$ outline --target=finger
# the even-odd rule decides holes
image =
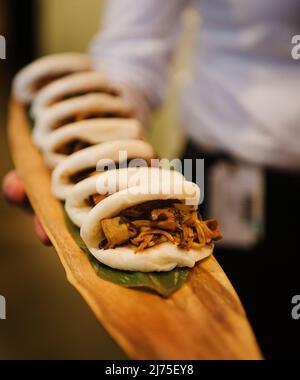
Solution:
[[[21,181],[16,172],[17,171],[12,171],[8,173],[7,173],[3,180],[2,186],[2,190],[6,198],[10,201],[14,203],[19,204],[23,203],[26,199],[26,195],[25,190]]]
[[[37,216],[35,214],[34,219],[35,230],[37,235],[39,239],[43,244],[47,246],[51,246],[52,244],[50,240],[44,230]]]

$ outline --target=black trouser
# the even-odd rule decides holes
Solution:
[[[300,173],[288,173],[271,170],[265,170],[265,177],[266,187],[265,212],[266,233],[264,241],[249,251],[242,251],[216,248],[215,254],[217,259],[228,276],[240,297],[247,313],[265,357],[269,359],[291,359],[300,358],[300,320],[294,320],[291,315],[292,305],[291,300],[294,295],[300,294],[300,251],[299,247],[300,231],[299,217],[300,213]],[[205,158],[205,178],[207,178],[211,165],[224,158],[205,154],[193,144],[189,142],[183,157],[192,159]],[[209,198],[209,189],[205,180],[205,199]],[[205,218],[205,200],[202,210]]]

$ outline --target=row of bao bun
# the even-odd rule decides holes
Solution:
[[[149,272],[156,271],[169,271],[176,267],[193,267],[195,263],[211,254],[214,246],[213,242],[221,237],[217,222],[213,220],[203,221],[197,209],[200,198],[200,189],[196,184],[186,181],[182,174],[176,171],[162,169],[157,164],[156,155],[152,146],[143,139],[143,127],[135,117],[135,110],[122,96],[122,92],[111,83],[104,74],[93,70],[89,57],[75,52],[45,57],[27,66],[16,75],[13,86],[13,95],[16,100],[30,108],[30,114],[34,121],[33,140],[42,153],[45,161],[52,172],[52,191],[54,196],[65,202],[65,209],[72,222],[80,228],[81,237],[91,253],[101,262],[113,268],[124,270]]]

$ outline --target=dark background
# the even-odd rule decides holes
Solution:
[[[43,247],[38,241],[34,233],[32,219],[30,214],[9,205],[0,194],[0,294],[7,298],[7,321],[0,321],[0,359],[121,359],[126,357],[101,327],[76,291],[68,284],[62,267],[53,249]],[[281,269],[281,261],[274,262],[276,241],[273,248],[265,250],[268,255],[263,264],[261,255],[254,256],[240,252],[218,254],[218,258],[239,294],[253,323],[260,342],[266,347],[266,335],[268,352],[272,352],[273,340],[276,347],[282,343],[281,351],[292,351],[295,355],[298,345],[296,333],[300,328],[299,321],[292,321],[290,315],[291,306],[290,301],[293,295],[299,293],[297,273],[295,277],[295,285],[288,294],[281,297],[282,303],[278,302],[273,286],[277,281],[286,282],[290,275],[297,272],[299,268],[292,268],[288,271]],[[0,61],[0,180],[12,166],[9,154],[6,133],[7,105],[9,97],[9,90],[12,77],[20,68],[43,53],[37,43],[37,36],[39,29],[39,6],[53,0],[0,0],[0,34],[7,38],[7,61]],[[296,209],[294,204],[289,204],[289,195],[286,191],[284,200],[278,193],[279,183],[272,186],[272,197],[279,200],[282,208],[287,207],[295,213]],[[290,327],[287,331],[287,324],[277,325],[275,316],[282,313],[282,320],[288,321]],[[293,215],[291,219],[279,222],[298,224],[298,215]],[[259,278],[266,281],[263,292],[258,283]],[[103,0],[86,0],[88,5],[99,3]],[[295,243],[293,250],[298,253],[297,236],[293,236]],[[260,304],[263,315],[253,312]],[[229,266],[226,259],[230,254],[234,258]],[[71,25],[71,38],[73,25],[66,23],[66,35]],[[64,0],[63,12],[70,12]],[[285,246],[277,257],[284,257]],[[274,209],[274,221],[276,218],[276,209]],[[278,331],[274,336],[269,332]],[[170,136],[170,130],[166,129],[166,133]],[[67,0],[71,3],[76,0]]]
[[[7,304],[7,320],[0,322],[0,359],[122,359],[126,358],[122,352],[98,323],[89,309],[75,290],[68,284],[62,267],[53,249],[43,247],[38,241],[34,233],[31,215],[8,204],[0,194],[0,294],[5,296]],[[0,60],[0,150],[1,154],[0,165],[0,180],[12,166],[9,154],[6,133],[7,105],[11,79],[15,72],[37,56],[35,32],[35,14],[40,1],[18,0],[0,0],[0,34],[6,37],[7,43],[7,61]]]

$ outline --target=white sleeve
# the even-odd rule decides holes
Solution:
[[[114,82],[123,84],[134,90],[138,96],[144,97],[151,108],[161,102],[165,95],[168,66],[181,29],[181,15],[184,8],[189,2],[188,0],[109,0],[104,18],[103,31],[97,35],[92,43],[90,51],[95,68],[104,70]]]

